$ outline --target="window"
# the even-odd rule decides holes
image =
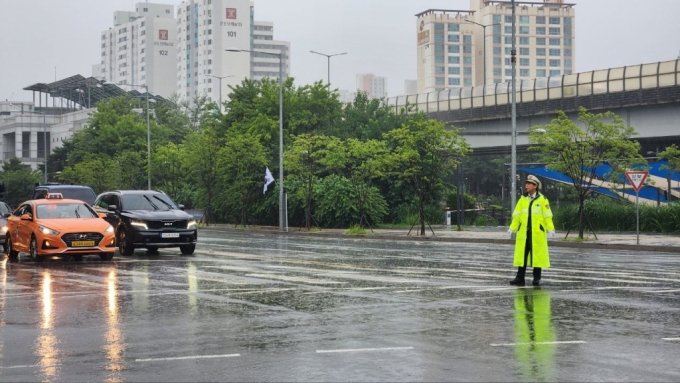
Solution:
[[[460,41],[460,36],[458,35],[448,35],[448,42],[451,43],[459,43]]]
[[[465,56],[464,59],[464,64],[472,64],[472,57],[470,56]]]
[[[456,56],[449,56],[448,59],[448,63],[451,64],[459,64],[460,62],[460,58]]]
[[[519,42],[520,45],[529,45],[529,37],[520,37]]]
[[[505,70],[505,74],[507,77],[511,77],[512,75],[512,69],[507,69]]]
[[[550,74],[551,78],[553,76],[559,76],[561,75],[561,71],[558,69],[556,70],[550,70]]]
[[[145,67],[143,65],[140,70],[140,71],[144,72],[145,71]]]
[[[560,34],[560,28],[555,28],[551,27],[550,29],[549,27],[549,34],[555,36],[555,35],[559,36]]]
[[[554,46],[559,46],[561,43],[561,39],[559,38],[550,38],[549,41],[549,45]]]
[[[494,35],[493,38],[493,44],[501,44],[501,36],[497,35]]]
[[[560,67],[560,60],[558,59],[550,59],[549,62],[550,67]]]
[[[529,34],[529,26],[520,26],[519,31],[520,34]]]
[[[560,56],[561,52],[560,49],[555,48],[551,48],[550,50],[549,48],[549,55],[552,56]]]
[[[443,53],[444,51],[444,45],[437,44],[436,46],[435,44],[435,52],[438,53]]]
[[[470,67],[464,67],[464,72],[463,70],[464,75],[472,75],[472,68]]]
[[[536,24],[545,24],[545,16],[536,16]]]
[[[536,66],[540,67],[544,67],[546,64],[546,59],[544,59],[538,58],[540,59],[536,59]]]
[[[501,68],[493,68],[493,75],[496,76],[501,76],[502,72]]]
[[[435,74],[438,75],[445,74],[445,68],[442,66],[436,66],[435,69]]]
[[[568,38],[564,40],[564,45],[567,46],[571,46],[572,44],[572,39]]]
[[[435,77],[435,85],[444,85],[445,83],[444,78],[442,77]]]
[[[472,43],[472,36],[470,35],[464,35],[463,38],[463,42],[467,44]]]
[[[546,54],[546,49],[544,48],[537,48],[536,51],[536,55],[539,56],[545,56]]]
[[[512,36],[505,36],[505,44],[511,45],[512,43]]]
[[[449,45],[448,48],[448,53],[460,53],[460,46],[458,45]]]
[[[436,43],[443,43],[444,41],[444,35],[442,34],[435,34],[435,39],[434,39]]]
[[[541,37],[542,38],[536,38],[536,45],[546,45],[546,39]]]
[[[529,24],[529,16],[520,16],[519,19],[519,23],[522,24]]]
[[[549,24],[554,25],[560,25],[560,18],[558,17],[550,17],[549,20]]]
[[[493,25],[493,29],[492,33],[495,34],[500,34],[502,29],[501,30],[501,25]]]
[[[500,55],[502,51],[501,52],[501,47],[493,47],[493,54],[496,55]]]
[[[449,67],[448,70],[448,74],[451,75],[459,75],[460,73],[460,67]]]
[[[463,52],[466,53],[472,53],[472,46],[470,45],[464,45],[463,48]]]
[[[566,66],[567,68],[572,67],[572,60],[570,59],[566,59],[564,64],[565,68]]]
[[[510,47],[506,47],[505,50],[505,55],[511,55],[512,53],[512,48]]]
[[[511,25],[507,26],[506,25],[504,29],[506,34],[512,34],[512,32],[513,30]]]
[[[526,48],[523,47],[519,48],[519,54],[522,55],[529,55],[530,53],[529,48]]]
[[[145,48],[142,48],[140,52],[140,53],[144,54],[142,53],[145,53]]]
[[[571,25],[572,23],[572,18],[570,17],[564,17],[564,24],[567,25]]]
[[[464,81],[464,85],[467,86],[471,86],[472,84],[472,79],[470,78],[465,78]]]
[[[563,28],[564,34],[567,35],[572,35],[572,30],[571,26],[566,26],[564,27]]]
[[[512,15],[506,15],[505,18],[505,23],[512,23],[513,21]]]
[[[448,81],[449,85],[452,86],[460,86],[460,79],[458,78],[449,78]]]
[[[528,58],[521,58],[520,61],[520,66],[529,66],[530,64],[530,59]]]
[[[508,58],[505,58],[505,65],[508,66],[512,65],[512,62],[510,57],[506,57]]]
[[[546,70],[544,69],[537,69],[536,72],[536,76],[539,77],[546,77]]]
[[[570,49],[565,49],[564,52],[564,56],[569,57],[573,56],[572,55],[572,50]]]
[[[501,23],[502,17],[501,19],[501,15],[493,15],[492,19],[492,23],[496,24],[497,23]]]
[[[148,8],[143,8],[143,12],[148,12]]]
[[[435,58],[435,63],[437,64],[441,64],[445,63],[445,61],[444,56],[436,55]]]
[[[529,69],[520,69],[520,73],[519,75],[523,77],[529,77],[530,73]]]
[[[545,35],[546,29],[545,27],[536,27],[536,34],[539,35]]]
[[[459,32],[460,28],[459,24],[448,24],[448,31],[451,32]]]
[[[434,30],[438,32],[443,32],[445,30],[444,25],[443,23],[435,23],[434,26]]]
[[[501,65],[501,58],[499,57],[494,57],[493,60],[493,65]]]

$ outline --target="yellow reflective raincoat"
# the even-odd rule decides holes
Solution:
[[[513,219],[509,229],[517,233],[514,256],[514,267],[520,267],[550,268],[547,236],[549,232],[554,230],[554,225],[552,221],[552,212],[550,208],[549,201],[542,195],[539,192],[533,202],[529,196],[524,196],[518,201],[513,214]],[[531,252],[527,257],[525,265],[525,246],[527,238],[527,226],[529,222],[529,214],[531,214]]]

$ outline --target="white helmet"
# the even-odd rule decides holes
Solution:
[[[535,176],[533,175],[529,175],[527,178],[526,182],[528,182],[532,183],[536,185],[538,189],[540,189],[542,185],[540,180]]]

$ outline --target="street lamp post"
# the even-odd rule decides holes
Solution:
[[[279,231],[287,231],[287,210],[284,214],[284,189],[283,166],[283,52],[279,53],[274,53],[234,48],[228,48],[226,52],[242,52],[257,53],[274,56],[278,57],[279,61],[279,132]]]
[[[148,190],[151,190],[151,168],[150,145],[150,123],[149,116],[150,112],[149,105],[149,92],[148,85],[142,84],[143,85],[131,84],[116,84],[119,85],[125,85],[133,87],[141,87],[145,89],[146,95],[145,93],[146,103],[146,112],[147,134],[147,170],[148,186]]]
[[[517,164],[516,141],[517,137],[516,130],[516,29],[516,7],[515,0],[511,0],[512,10],[512,40],[511,57],[512,71],[511,82],[512,92],[511,121],[512,128],[511,139],[511,185],[512,189],[511,198],[511,211],[514,211],[517,197],[517,187],[516,170]]]
[[[330,61],[331,57],[343,55],[345,55],[348,53],[346,52],[334,54],[326,54],[314,51],[310,51],[310,53],[312,53],[320,55],[327,57],[328,61],[327,67],[328,75],[328,85],[330,89]]]
[[[221,112],[222,108],[221,110],[222,107],[222,79],[232,77],[234,77],[234,75],[222,76],[216,76],[208,74],[206,74],[206,76],[215,78],[219,79],[219,85],[220,95],[219,100],[220,103],[219,106]]]
[[[481,26],[483,29],[483,70],[484,76],[483,85],[486,85],[487,81],[487,74],[486,49],[486,28],[490,26],[501,25],[503,24],[501,23],[497,23],[486,25],[481,24],[471,20],[465,19],[464,21]]]

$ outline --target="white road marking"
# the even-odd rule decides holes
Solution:
[[[680,341],[680,338],[662,338],[662,340],[667,341]]]
[[[54,367],[54,365],[50,366],[44,366],[36,364],[32,365],[20,365],[14,366],[0,367],[0,369],[12,369],[29,368],[48,367]]]
[[[144,362],[165,361],[183,360],[200,359],[208,359],[223,358],[240,357],[240,354],[224,354],[222,355],[202,355],[190,356],[178,357],[158,358],[136,359],[135,358],[135,362]]]
[[[563,344],[583,344],[588,342],[582,341],[554,341],[552,342],[534,342],[516,343],[494,344],[489,344],[493,347],[504,347],[508,346],[527,345],[542,345]]]
[[[325,350],[316,350],[316,353],[336,353],[357,352],[376,352],[383,351],[406,350],[411,350],[415,348],[411,347],[388,347],[386,348],[373,348],[351,349],[347,349]]]

